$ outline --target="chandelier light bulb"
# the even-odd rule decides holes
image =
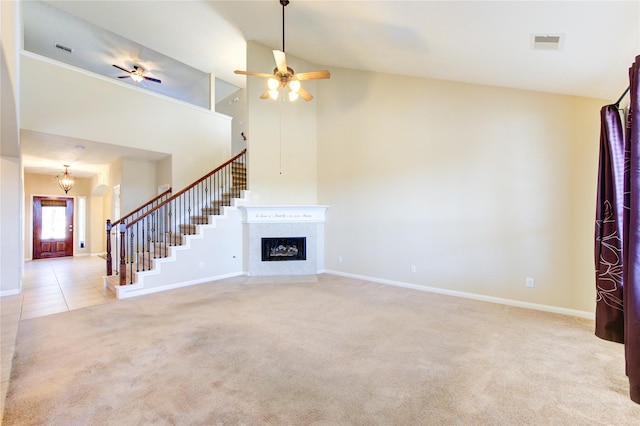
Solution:
[[[290,101],[294,101],[298,99],[299,96],[298,93],[292,90],[290,91],[289,92],[289,99]]]
[[[137,82],[141,82],[143,79],[144,78],[140,75],[133,73],[135,74],[131,74],[131,78],[137,83]]]
[[[274,89],[269,91],[269,95],[273,100],[277,100],[279,93],[279,91]]]

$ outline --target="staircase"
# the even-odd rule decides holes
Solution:
[[[182,190],[139,215],[128,223],[123,219],[117,228],[107,224],[108,241],[107,246],[107,276],[104,283],[121,299],[234,276],[242,274],[242,228],[241,215],[237,207],[246,203],[246,150]],[[109,263],[117,263],[116,275],[109,275]],[[113,244],[116,257],[115,262],[110,261],[110,248]]]

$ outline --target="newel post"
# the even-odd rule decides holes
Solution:
[[[106,243],[106,276],[112,276],[112,266],[111,243],[111,233],[112,225],[110,219],[106,219],[106,238],[107,236]]]
[[[126,231],[126,223],[121,223],[119,227],[120,231],[120,242],[121,240],[120,248],[121,246],[120,253],[120,268],[119,275],[120,273],[119,284],[122,285],[126,285],[126,264],[125,259],[126,243],[126,239],[125,235]]]

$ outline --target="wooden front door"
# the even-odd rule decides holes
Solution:
[[[70,256],[73,256],[73,198],[57,197],[34,197],[33,206],[33,259],[37,259]]]

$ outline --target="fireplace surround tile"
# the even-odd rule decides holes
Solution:
[[[251,276],[298,275],[311,275],[324,271],[324,226],[326,206],[243,206],[243,220],[245,272]],[[262,238],[296,238],[303,236],[306,240],[306,259],[293,261],[262,261]]]

